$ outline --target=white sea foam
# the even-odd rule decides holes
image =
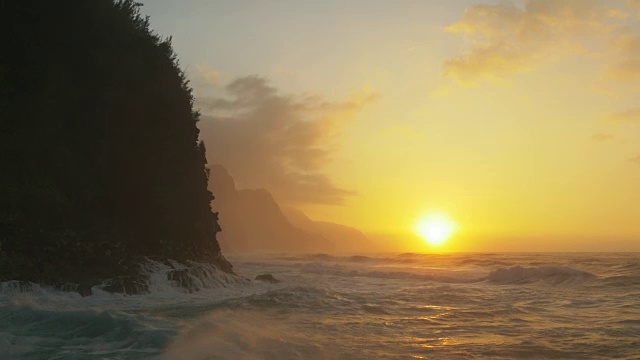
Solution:
[[[209,264],[192,262],[185,264],[173,261],[167,264],[148,259],[141,266],[142,280],[147,293],[135,294],[112,293],[103,289],[111,283],[109,279],[92,287],[90,296],[83,297],[75,291],[77,285],[71,284],[56,288],[50,286],[21,281],[0,282],[0,303],[7,304],[30,306],[40,309],[59,310],[76,310],[91,309],[108,310],[123,310],[165,305],[187,301],[201,301],[205,302],[209,299],[222,299],[249,294],[260,290],[259,284],[254,284],[246,278],[220,271],[216,266]],[[176,272],[180,276],[173,280],[167,276],[172,272]]]

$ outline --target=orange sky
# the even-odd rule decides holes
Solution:
[[[191,80],[204,121],[217,122],[221,130],[217,143],[206,145],[218,155],[209,161],[224,163],[241,187],[269,189],[280,202],[301,208],[312,218],[355,226],[397,250],[434,251],[412,235],[416,219],[427,211],[442,211],[454,219],[459,227],[453,239],[438,251],[640,251],[640,16],[640,1],[543,0],[515,1],[320,1],[183,1],[162,1],[145,2],[144,11],[160,34],[173,35],[174,46]]]

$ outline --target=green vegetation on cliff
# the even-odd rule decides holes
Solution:
[[[115,2],[110,0],[32,1],[2,1],[0,16],[5,35],[0,53],[0,278],[50,282],[79,281],[125,274],[135,258],[143,256],[214,262],[228,272],[231,268],[221,254],[216,238],[219,228],[216,215],[211,212],[204,144],[198,141],[198,113],[193,110],[193,96],[185,76],[179,67],[169,39],[161,38],[150,30],[148,20],[139,14],[137,5],[129,0]]]

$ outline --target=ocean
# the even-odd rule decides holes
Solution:
[[[149,274],[150,293],[142,295],[109,294],[94,286],[92,296],[83,297],[73,292],[56,291],[36,284],[9,282],[0,284],[0,359],[537,359],[640,359],[640,254],[609,253],[527,254],[504,253],[484,254],[422,254],[406,253],[345,256],[322,254],[293,255],[289,254],[229,256],[238,276],[221,273],[204,264],[191,264],[189,287],[183,289],[167,279],[168,266],[150,261],[144,268]],[[275,284],[249,280],[266,272],[282,282]]]

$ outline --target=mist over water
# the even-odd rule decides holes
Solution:
[[[130,296],[106,293],[94,287],[94,296],[82,297],[76,293],[54,291],[35,284],[4,282],[0,288],[0,359],[95,359],[132,359],[149,358],[172,359],[441,359],[527,359],[608,358],[637,359],[640,355],[640,254],[473,254],[429,255],[408,253],[344,256],[323,254],[254,256],[237,256],[231,258],[238,276],[230,276],[205,267],[192,271],[191,292],[165,279],[167,269],[160,264],[151,264],[150,294]],[[268,272],[282,281],[278,285],[247,280]]]

